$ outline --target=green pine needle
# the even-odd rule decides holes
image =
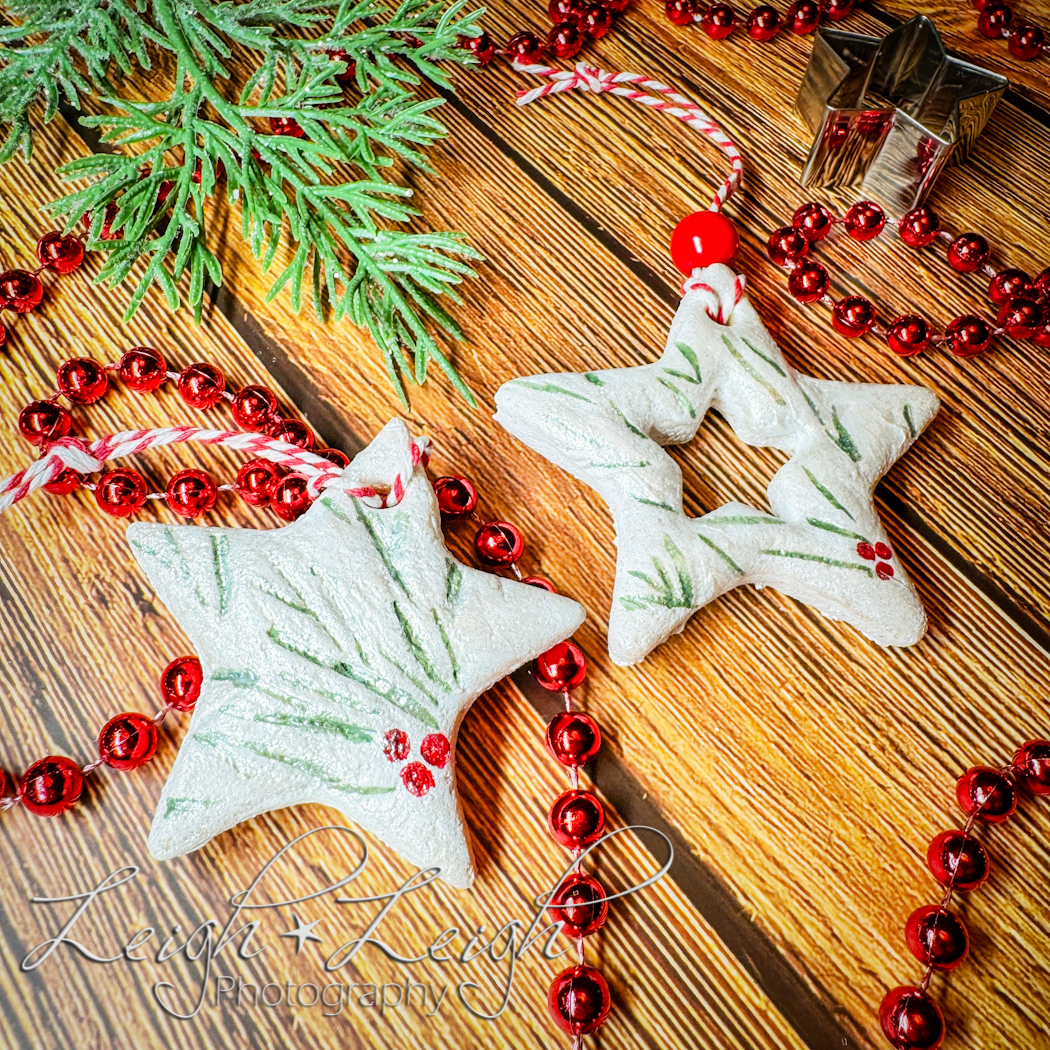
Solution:
[[[113,286],[140,270],[124,320],[130,319],[151,287],[159,287],[173,311],[186,302],[200,320],[207,283],[221,284],[223,270],[209,245],[204,201],[220,191],[241,208],[242,236],[268,273],[287,230],[296,246],[294,257],[274,278],[267,301],[286,288],[297,313],[307,293],[320,320],[327,312],[368,329],[382,354],[390,380],[407,406],[403,377],[422,384],[433,361],[472,406],[475,400],[433,337],[436,329],[460,340],[462,331],[439,300],[460,301],[454,287],[475,273],[470,264],[482,257],[455,232],[414,233],[404,228],[420,213],[406,202],[413,192],[383,175],[397,159],[428,172],[427,150],[448,133],[434,114],[443,101],[415,94],[424,79],[446,89],[451,86],[442,62],[474,63],[459,39],[478,35],[481,10],[463,13],[467,0],[404,0],[392,13],[381,0],[250,0],[234,3],[209,0],[22,0],[7,8],[14,24],[0,28],[0,123],[5,129],[0,162],[31,153],[30,108],[40,99],[47,122],[64,102],[79,109],[82,97],[98,98],[108,112],[79,118],[117,151],[81,158],[60,168],[60,175],[83,185],[48,205],[69,231],[83,219],[90,223],[85,247],[107,254],[96,280]],[[174,55],[176,70],[170,97],[153,103],[122,96],[112,79],[149,69],[158,48]],[[242,86],[229,84],[234,48],[255,52],[259,66]],[[270,133],[269,118],[292,118],[302,130],[302,137]],[[346,92],[334,79],[349,67],[333,53],[345,52],[354,64],[353,83]]]

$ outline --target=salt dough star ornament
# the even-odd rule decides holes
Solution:
[[[127,537],[158,595],[189,635],[200,659],[205,679],[188,730],[161,796],[148,847],[159,860],[196,850],[224,830],[264,812],[311,801],[332,806],[420,867],[438,866],[445,882],[467,888],[473,881],[473,864],[454,779],[454,745],[459,722],[478,695],[511,671],[575,632],[586,617],[581,606],[567,598],[467,567],[445,550],[436,498],[421,463],[410,474],[399,504],[374,510],[339,488],[327,488],[303,517],[282,529],[260,530],[133,523]],[[403,423],[395,419],[353,461],[339,480],[348,486],[397,487],[390,464],[404,463],[410,439]]]
[[[662,359],[650,365],[578,374],[547,374],[509,381],[496,393],[497,421],[522,441],[599,492],[615,518],[618,554],[608,634],[609,655],[617,665],[634,664],[683,626],[694,612],[726,591],[746,583],[773,587],[815,607],[831,619],[844,620],[881,645],[908,646],[922,638],[927,620],[916,593],[893,554],[872,500],[875,484],[916,439],[939,409],[937,398],[925,387],[831,382],[800,375],[791,368],[743,293],[743,279],[721,263],[694,271],[673,322]],[[745,443],[792,453],[767,487],[771,513],[733,502],[695,519],[683,512],[681,470],[661,446],[687,442],[695,435],[709,407],[717,410]]]

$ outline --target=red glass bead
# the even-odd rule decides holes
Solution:
[[[665,14],[669,21],[678,26],[692,25],[696,12],[694,0],[665,0]]]
[[[594,795],[577,789],[571,789],[564,792],[552,803],[548,815],[548,824],[551,834],[559,844],[568,849],[582,849],[592,844],[602,837],[605,825],[604,807]]]
[[[924,965],[932,965],[936,970],[947,971],[952,970],[965,960],[969,950],[968,932],[964,924],[954,913],[935,905],[928,905],[915,910],[906,922],[905,939],[910,952]]]
[[[952,830],[940,833],[932,840],[927,853],[928,866],[938,882],[946,886],[950,884],[955,890],[968,891],[978,888],[988,876],[989,863],[987,853],[977,839],[960,831]]]
[[[953,320],[946,329],[947,345],[950,351],[958,357],[971,358],[984,351],[990,343],[993,333],[990,324],[973,315],[964,315]]]
[[[574,1036],[590,1034],[598,1029],[605,1021],[611,1006],[611,1000],[607,983],[599,971],[585,965],[579,964],[563,971],[552,982],[548,994],[548,1006],[552,1019],[559,1028]]]
[[[1035,278],[1034,287],[1039,297],[1044,298],[1050,297],[1050,268],[1046,268]]]
[[[894,576],[894,570],[893,566],[885,562],[880,562],[876,563],[875,570],[876,575],[879,579],[888,580]]]
[[[890,991],[881,1002],[879,1017],[883,1032],[895,1050],[937,1050],[943,1040],[945,1030],[944,1023],[939,1007],[927,994],[912,986],[900,986]]]
[[[465,38],[460,41],[458,46],[462,49],[467,51],[476,58],[479,66],[487,66],[492,60],[496,53],[496,44],[487,32],[483,32],[475,37]]]
[[[1002,307],[997,315],[997,324],[1006,330],[1007,334],[1016,339],[1030,339],[1042,326],[1044,311],[1043,306],[1032,299],[1017,297]]]
[[[747,16],[747,31],[751,38],[760,42],[766,42],[772,40],[779,32],[782,27],[782,21],[779,12],[774,8],[767,5],[763,5],[756,8]]]
[[[536,680],[547,690],[560,692],[569,690],[580,685],[586,676],[586,662],[581,650],[572,642],[566,641],[556,645],[536,658],[535,674]]]
[[[922,318],[916,315],[902,315],[894,320],[888,325],[886,335],[887,344],[893,352],[901,356],[911,356],[919,354],[929,346],[931,335],[928,323]]]
[[[592,4],[585,9],[578,20],[579,29],[590,39],[599,40],[607,34],[612,24],[612,15],[608,9],[600,4]]]
[[[1012,761],[1012,768],[1034,794],[1042,796],[1050,796],[1050,740],[1035,739],[1026,742],[1015,754]]]
[[[776,265],[783,266],[788,262],[800,259],[810,251],[810,241],[800,230],[793,226],[787,226],[775,230],[770,236],[767,243],[767,252],[769,257]]]
[[[981,268],[987,260],[989,255],[989,246],[985,238],[975,233],[963,233],[956,238],[949,247],[947,253],[947,259],[952,268],[961,273],[968,273],[973,272]]]
[[[810,243],[824,239],[832,229],[833,223],[833,216],[827,208],[817,202],[809,202],[800,206],[795,212],[792,219],[792,226],[800,230]]]
[[[427,767],[419,762],[411,762],[404,766],[399,774],[407,790],[416,797],[421,797],[428,793],[436,784],[433,775]]]
[[[824,14],[833,22],[842,20],[847,17],[852,12],[853,0],[823,0],[822,6]]]
[[[118,770],[125,771],[137,768],[153,758],[157,748],[158,738],[156,724],[145,715],[134,713],[124,713],[109,720],[101,730],[98,742],[99,755],[106,765]]]
[[[197,469],[185,469],[172,476],[165,491],[168,505],[172,511],[184,517],[195,518],[209,511],[214,507],[218,494],[217,485],[207,472]]]
[[[53,495],[67,495],[78,488],[83,480],[81,475],[72,469],[66,469],[61,472],[55,480],[44,485],[44,490]]]
[[[807,303],[819,300],[827,293],[830,281],[827,269],[821,264],[811,260],[805,259],[797,264],[791,272],[788,282],[789,292],[798,302]]]
[[[0,348],[6,343],[7,337],[7,329],[2,325],[0,325]]]
[[[584,5],[580,0],[550,0],[548,7],[548,13],[551,23],[555,25],[565,22],[576,22],[582,14]]]
[[[383,751],[389,762],[402,761],[407,758],[410,752],[410,741],[406,732],[400,729],[392,729],[385,732],[384,739]]]
[[[433,733],[427,735],[420,744],[420,754],[426,763],[436,768],[444,768],[451,755],[451,746],[447,737],[441,733]]]
[[[278,407],[276,396],[266,387],[259,385],[247,385],[237,392],[230,403],[231,414],[238,425],[250,430],[263,430],[274,421]]]
[[[104,472],[97,484],[94,493],[99,509],[114,517],[128,517],[143,506],[146,502],[148,489],[144,478],[139,472],[125,467]]]
[[[36,815],[48,817],[55,816],[76,804],[83,790],[83,774],[81,768],[72,760],[63,756],[48,756],[32,764],[25,772],[20,780],[19,795],[24,806]]]
[[[696,212],[686,216],[677,224],[670,238],[670,251],[673,263],[680,272],[689,277],[695,269],[719,263],[728,263],[734,258],[739,246],[739,238],[734,226],[722,213],[708,210]]]
[[[117,217],[118,209],[116,202],[112,201],[105,208],[104,216],[99,235],[101,240],[116,240],[121,238],[120,228],[114,232],[112,226]],[[86,218],[90,221],[90,213]]]
[[[334,78],[338,84],[345,85],[349,84],[354,81],[356,73],[356,62],[346,50],[342,49],[335,50],[326,52],[327,56],[334,61],[345,63],[347,67],[340,73],[336,73]],[[482,34],[484,37],[488,34]]]
[[[171,661],[163,670],[160,677],[160,693],[164,703],[181,712],[189,711],[193,708],[199,697],[203,681],[203,673],[199,659],[192,656],[182,656]]]
[[[527,585],[536,587],[547,591],[550,593],[557,593],[556,589],[552,583],[545,578],[536,576],[522,577],[520,582]]]
[[[1010,779],[992,767],[978,766],[968,770],[957,780],[956,793],[960,805],[967,814],[977,814],[978,818],[988,823],[995,824],[1006,821],[1016,810],[1016,791]]]
[[[306,450],[312,449],[314,442],[314,436],[310,427],[304,421],[295,418],[277,419],[266,428],[267,435],[275,440],[286,442]]]
[[[95,403],[104,395],[108,387],[108,378],[104,366],[89,358],[78,358],[64,362],[58,369],[56,375],[56,384],[58,391],[74,403],[86,405]]]
[[[901,239],[910,246],[918,248],[927,246],[937,238],[940,228],[939,219],[932,209],[925,206],[920,206],[912,210],[903,216],[899,222],[898,228]]]
[[[257,458],[245,462],[240,468],[236,477],[235,484],[238,493],[245,502],[252,506],[263,507],[269,505],[274,490],[281,476],[281,468],[267,460]]]
[[[448,476],[438,478],[434,484],[434,490],[442,517],[457,518],[472,514],[477,503],[477,491],[469,480],[463,477]]]
[[[1004,3],[993,3],[988,5],[983,9],[978,17],[977,23],[979,32],[991,39],[1001,38],[1012,19],[1012,9]]]
[[[555,715],[548,724],[545,739],[548,751],[560,764],[570,767],[583,765],[596,755],[601,745],[601,736],[599,728],[594,719],[582,712],[563,712]]]
[[[350,459],[345,453],[340,450],[331,448],[313,450],[315,454],[328,460],[341,470],[345,469],[350,464]]]
[[[24,407],[18,417],[18,429],[23,438],[34,445],[42,445],[69,435],[72,423],[72,418],[68,410],[52,401],[34,401]]]
[[[870,201],[862,201],[856,203],[849,208],[844,217],[843,224],[849,236],[859,241],[870,241],[879,235],[885,226],[886,218],[884,211],[877,203]]]
[[[981,11],[994,0],[971,0],[973,6],[977,11]]]
[[[84,257],[84,249],[80,240],[72,235],[63,235],[55,230],[42,236],[38,241],[36,248],[37,257],[42,266],[59,275],[64,275],[74,271],[82,264]]]
[[[563,59],[573,58],[584,46],[584,38],[576,22],[563,22],[553,27],[547,35],[547,45],[556,57]]]
[[[630,0],[602,0],[602,6],[606,7],[611,13],[622,13],[629,6]]]
[[[584,872],[576,872],[565,879],[548,900],[549,915],[552,922],[561,922],[564,933],[573,938],[590,936],[604,925],[609,910],[604,889],[596,879]]]
[[[524,539],[519,529],[510,523],[502,522],[491,522],[483,525],[476,534],[474,543],[476,553],[480,560],[486,564],[496,566],[510,565],[518,561],[524,550]]]
[[[184,402],[192,408],[203,409],[211,408],[221,400],[225,387],[225,378],[222,372],[214,366],[205,362],[200,362],[189,365],[178,377],[178,391]]]
[[[0,303],[3,307],[14,311],[19,314],[28,313],[41,303],[44,288],[38,277],[29,271],[14,269],[0,274]]]
[[[293,473],[285,476],[274,487],[271,498],[270,506],[273,512],[282,520],[290,522],[295,520],[308,510],[312,502],[308,489],[308,479],[302,474]]]
[[[832,322],[834,329],[841,334],[851,338],[859,337],[869,332],[876,322],[876,311],[874,305],[865,297],[854,295],[845,297],[837,302],[833,309]]]
[[[1003,306],[1013,299],[1021,297],[1030,298],[1035,296],[1035,287],[1030,277],[1020,269],[1006,269],[996,274],[992,279],[989,285],[988,294],[991,302],[997,306]]]
[[[1043,326],[1036,332],[1032,338],[1033,342],[1042,347],[1050,347],[1050,323],[1044,321]]]
[[[511,37],[508,42],[504,53],[514,63],[522,65],[529,65],[538,63],[542,61],[545,49],[543,42],[532,32],[520,32]]]
[[[819,24],[820,18],[820,5],[814,0],[796,0],[789,8],[786,15],[786,22],[790,30],[799,35],[803,35],[813,32]]]
[[[269,125],[272,134],[282,136],[289,136],[297,138],[301,138],[305,136],[305,131],[294,118],[286,116],[269,117]]]
[[[713,5],[705,10],[701,18],[701,28],[711,38],[717,40],[725,39],[732,34],[737,24],[737,18],[733,9],[729,4],[719,3]]]
[[[146,347],[136,347],[124,353],[118,362],[118,378],[136,393],[143,393],[155,390],[167,379],[167,365],[161,353],[154,349]]]

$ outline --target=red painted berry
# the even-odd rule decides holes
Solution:
[[[402,780],[407,790],[412,794],[418,797],[422,797],[434,787],[435,781],[432,773],[426,766],[419,762],[411,762],[403,767],[400,774]]]
[[[880,561],[875,565],[875,572],[879,579],[888,580],[894,576],[894,567],[888,563]]]
[[[856,548],[858,555],[865,560],[872,561],[877,557],[874,546],[866,542],[859,542]]]
[[[407,758],[410,752],[410,741],[407,733],[400,729],[392,729],[385,732],[383,751],[388,760],[392,762],[402,761]]]
[[[874,549],[876,556],[881,559],[889,559],[893,557],[892,549],[885,543],[880,541],[875,544]]]
[[[441,733],[433,733],[426,736],[420,744],[420,753],[425,762],[436,768],[444,768],[451,756],[451,746],[447,737]]]

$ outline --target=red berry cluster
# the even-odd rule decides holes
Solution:
[[[61,277],[73,272],[82,264],[85,254],[81,239],[73,235],[63,235],[56,230],[41,236],[37,243],[36,252],[40,265],[34,270],[13,269],[0,273],[0,312],[6,310],[20,315],[33,311],[41,303],[43,296],[43,285],[39,276],[45,269]],[[7,329],[0,324],[0,347],[6,343]]]
[[[814,32],[820,24],[822,16],[835,23],[845,18],[852,12],[853,0],[794,0],[783,17],[773,6],[761,5],[753,9],[746,19],[746,29],[749,36],[760,43],[770,41],[785,27],[795,34],[804,35]],[[726,3],[707,5],[700,0],[665,0],[666,17],[673,23],[682,26],[696,21],[710,38],[720,40],[729,37],[740,23],[733,7]]]
[[[1033,24],[1023,20],[1014,21],[1012,9],[1009,5],[998,0],[972,0],[974,6],[980,13],[977,20],[978,29],[981,34],[991,39],[1003,38],[1007,39],[1010,53],[1016,58],[1026,61],[1031,61],[1043,54],[1050,54],[1050,48],[1047,44],[1043,30]]]
[[[172,710],[183,712],[191,710],[198,699],[203,677],[200,662],[194,657],[184,656],[170,662],[161,674],[159,686],[164,705],[153,718],[138,713],[124,712],[107,721],[98,736],[98,759],[82,767],[69,757],[52,755],[32,763],[20,778],[13,794],[9,793],[14,785],[6,773],[0,769],[0,806],[7,808],[19,804],[39,816],[55,816],[75,805],[81,797],[85,776],[103,764],[120,771],[128,771],[143,765],[154,757],[158,742],[157,727]]]
[[[443,769],[447,764],[451,756],[451,745],[447,737],[441,733],[433,733],[426,736],[420,744],[420,755],[428,765],[418,761],[408,762],[400,771],[400,777],[406,789],[414,796],[421,797],[429,792],[435,785],[435,779],[427,765],[437,769]],[[403,762],[408,758],[411,748],[409,736],[404,730],[395,728],[385,732],[383,750],[388,760],[392,762]]]
[[[174,381],[181,399],[192,408],[206,410],[226,399],[235,423],[246,430],[256,431],[323,456],[342,468],[350,462],[343,452],[333,449],[314,450],[314,433],[301,419],[280,417],[276,395],[263,385],[248,385],[233,393],[227,391],[223,371],[205,361],[191,364],[180,373],[169,371],[162,353],[146,346],[129,349],[118,362],[104,365],[90,358],[70,359],[56,371],[56,391],[50,398],[29,403],[20,413],[17,424],[23,438],[45,451],[49,443],[68,435],[72,427],[72,413],[59,402],[62,397],[73,405],[90,405],[101,399],[108,390],[111,373],[135,393],[151,392],[169,380]],[[145,478],[134,469],[120,468],[104,472],[94,484],[72,470],[65,470],[57,479],[43,487],[53,495],[65,495],[79,487],[92,488],[99,508],[114,517],[128,517],[142,507],[148,499],[163,499],[176,514],[194,519],[214,508],[220,488],[204,470],[189,469],[178,472],[170,480],[164,492],[150,493]],[[252,506],[268,507],[284,521],[296,520],[311,503],[306,477],[261,458],[248,461],[240,468],[233,488]]]
[[[607,982],[599,971],[584,964],[583,939],[599,930],[606,921],[608,909],[606,894],[599,881],[582,869],[581,852],[602,838],[605,828],[605,811],[596,795],[580,789],[579,768],[596,755],[602,742],[598,724],[586,714],[572,709],[571,690],[579,686],[586,676],[586,663],[580,648],[567,640],[538,656],[533,676],[545,689],[564,694],[565,710],[549,721],[545,744],[552,757],[570,770],[571,787],[556,798],[548,811],[548,827],[555,841],[572,852],[576,866],[554,891],[546,903],[554,922],[577,941],[578,963],[557,975],[548,991],[548,1004],[552,1018],[561,1029],[577,1038],[595,1031],[605,1022],[611,1003]],[[494,521],[483,524],[476,533],[474,545],[478,558],[487,565],[511,567],[521,582],[554,592],[554,585],[542,577],[523,577],[517,564],[525,548],[521,531],[510,523]],[[443,518],[454,519],[475,515],[477,492],[469,480],[461,477],[441,477],[433,484]],[[407,736],[398,758],[407,757]]]
[[[945,1025],[940,1009],[927,991],[934,970],[951,971],[965,959],[969,950],[968,932],[961,918],[947,909],[955,892],[976,890],[986,879],[989,866],[987,853],[971,832],[978,819],[988,824],[999,824],[1011,818],[1017,803],[1017,787],[1024,784],[1037,796],[1050,796],[1050,740],[1029,740],[1015,754],[1010,764],[999,770],[982,765],[967,770],[956,783],[956,797],[967,818],[963,829],[941,832],[931,841],[926,860],[934,878],[946,888],[940,904],[920,907],[906,920],[905,939],[910,951],[927,968],[918,986],[895,987],[883,999],[879,1014],[882,1030],[895,1050],[936,1050],[944,1039]]]
[[[487,66],[498,54],[514,62],[527,65],[543,62],[548,54],[560,59],[572,58],[591,42],[601,39],[612,27],[613,17],[626,9],[630,0],[599,0],[593,3],[586,0],[549,0],[548,13],[553,24],[545,39],[532,32],[520,32],[512,36],[503,48],[499,48],[488,33],[483,32],[479,36],[462,40],[458,46],[474,54],[480,66]]]
[[[937,215],[927,206],[919,206],[894,222],[876,202],[862,201],[851,206],[841,220],[822,205],[811,201],[797,208],[790,225],[773,231],[766,245],[769,259],[789,272],[789,292],[799,303],[821,301],[832,308],[832,325],[840,334],[853,338],[872,332],[884,339],[891,350],[901,356],[917,355],[932,345],[943,344],[957,357],[971,358],[985,350],[995,336],[1005,335],[1050,348],[1050,268],[1044,269],[1034,280],[1018,268],[996,271],[988,262],[990,251],[987,239],[970,231],[954,237],[942,229]],[[947,244],[946,257],[950,267],[961,274],[979,271],[989,278],[988,297],[997,310],[996,326],[973,314],[958,316],[939,334],[926,319],[914,314],[899,315],[886,328],[878,324],[875,305],[864,296],[850,295],[836,301],[829,293],[830,280],[826,267],[808,257],[813,245],[825,238],[836,223],[843,226],[850,237],[861,242],[876,238],[888,224],[896,226],[902,241],[914,248],[924,248],[939,239]]]

